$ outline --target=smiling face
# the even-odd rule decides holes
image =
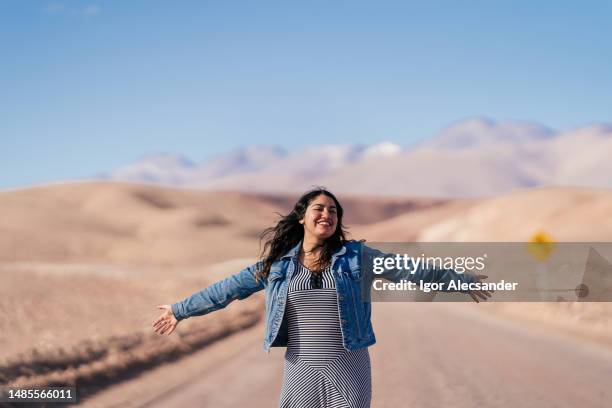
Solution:
[[[320,194],[312,199],[305,211],[304,217],[299,221],[304,227],[304,231],[305,239],[313,238],[321,242],[333,235],[336,230],[338,223],[337,209],[335,201],[330,197],[324,194]]]

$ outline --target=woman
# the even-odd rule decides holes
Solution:
[[[370,319],[371,304],[362,300],[362,256],[395,256],[391,254],[383,254],[356,241],[346,240],[342,223],[343,209],[335,196],[325,189],[316,189],[305,194],[298,200],[290,214],[280,220],[277,225],[264,231],[261,238],[266,240],[260,261],[236,274],[214,284],[175,304],[158,306],[165,311],[154,321],[154,330],[160,334],[172,334],[180,320],[194,316],[203,315],[223,308],[236,299],[243,299],[257,291],[265,289],[266,307],[266,327],[263,348],[286,346],[283,383],[280,400],[280,407],[369,407],[371,398],[371,371],[368,347],[376,342]],[[403,270],[389,270],[378,276],[395,282],[405,279],[413,281],[447,282],[453,278],[472,283],[486,277],[457,274],[451,270],[420,270],[410,274]],[[469,292],[475,301],[489,297],[489,291]]]

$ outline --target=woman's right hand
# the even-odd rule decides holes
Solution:
[[[472,290],[468,292],[468,293],[473,300],[477,303],[481,301],[485,301],[492,296],[493,290]],[[488,278],[488,276],[486,275],[476,275],[475,279],[476,283],[481,283],[483,280]]]
[[[178,323],[178,321],[173,314],[172,309],[170,305],[159,305],[158,308],[165,310],[153,323],[154,331],[159,334],[166,334],[170,335],[175,329]]]

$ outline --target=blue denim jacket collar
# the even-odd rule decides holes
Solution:
[[[303,240],[300,240],[297,245],[296,245],[284,255],[280,259],[289,257],[290,258],[294,258],[298,256],[300,249],[302,245]]]
[[[300,240],[297,245],[296,245],[284,255],[280,258],[294,258],[298,256],[301,247],[304,240]],[[336,257],[346,253],[346,248],[344,244],[337,252],[332,255],[332,257]]]

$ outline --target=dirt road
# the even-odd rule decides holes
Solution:
[[[609,407],[612,398],[612,348],[606,348],[562,335],[524,327],[518,323],[505,321],[478,311],[477,304],[378,303],[374,305],[374,326],[379,342],[370,349],[373,368],[373,407],[577,407]],[[277,404],[282,378],[283,349],[276,349],[268,356],[261,349],[263,328],[259,325],[195,354],[194,356],[164,367],[103,392],[86,401],[85,406],[184,407],[273,407]]]

